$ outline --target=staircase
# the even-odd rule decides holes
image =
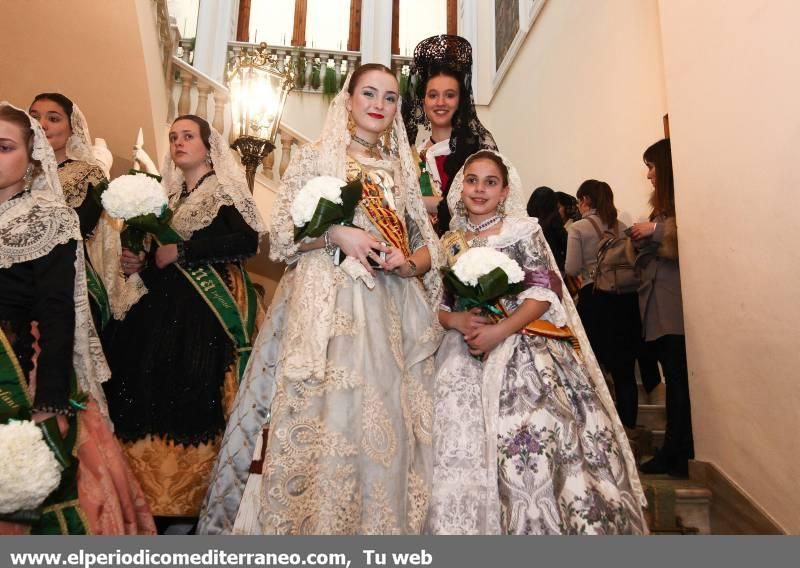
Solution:
[[[652,534],[711,534],[711,510],[712,494],[708,488],[691,480],[673,479],[666,475],[639,474],[648,502],[648,520]],[[649,396],[639,384],[639,400],[635,448],[635,452],[640,462],[645,461],[663,444],[666,422],[666,408],[663,396],[656,396],[657,390]],[[663,383],[656,389],[663,389]]]

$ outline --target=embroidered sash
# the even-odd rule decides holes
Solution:
[[[354,167],[348,173],[348,181],[352,181],[356,176],[360,176],[363,188],[362,195],[359,205],[382,235],[392,246],[401,250],[406,258],[411,255],[406,234],[406,230],[397,212],[384,204],[384,191],[380,184],[356,162],[352,160]]]
[[[245,289],[245,306],[241,312],[220,274],[209,264],[204,264],[191,269],[182,267],[176,263],[175,266],[198,293],[215,316],[237,349],[237,378],[241,380],[252,351],[252,335],[254,331],[257,305],[257,296],[246,270],[240,265],[236,265],[241,274]],[[174,244],[183,240],[172,227],[165,225],[155,237],[159,244]]]
[[[12,419],[25,419],[29,418],[32,401],[27,391],[27,386],[22,369],[2,328],[0,328],[0,423],[5,423]]]
[[[525,335],[532,336],[536,335],[553,339],[568,340],[575,351],[580,354],[580,345],[578,340],[574,335],[570,327],[566,326],[558,327],[546,320],[537,319],[530,322],[518,333]],[[491,313],[488,317],[496,322],[509,317],[506,311],[499,302],[495,307],[501,311],[502,317]]]

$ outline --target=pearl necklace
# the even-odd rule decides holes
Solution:
[[[503,216],[496,215],[476,225],[467,219],[467,231],[477,234],[485,230],[498,224],[503,221]]]

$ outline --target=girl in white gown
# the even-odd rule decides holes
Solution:
[[[445,302],[439,318],[448,331],[437,354],[434,414],[434,470],[431,508],[426,530],[439,534],[642,534],[648,532],[642,510],[645,503],[631,450],[603,378],[568,294],[561,301],[551,289],[534,284],[519,294],[502,298],[501,304],[508,317],[494,324],[476,312],[450,311],[452,302]],[[450,232],[442,238],[446,254],[452,258],[452,245],[493,247],[514,259],[528,274],[555,270],[555,263],[537,221],[526,216],[516,170],[500,155],[488,150],[472,155],[454,180],[448,199],[453,215]]]

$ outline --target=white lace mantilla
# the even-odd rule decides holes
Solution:
[[[80,240],[79,220],[74,211],[66,206],[58,207],[42,207],[31,203],[32,197],[27,194],[0,204],[0,268],[7,268],[17,263],[34,260],[46,255],[58,245],[66,243],[73,239]]]
[[[79,219],[74,210],[66,205],[58,175],[55,155],[40,124],[29,116],[30,126],[34,134],[32,157],[40,165],[35,168],[30,190],[0,205],[0,268],[7,268],[17,263],[31,261],[45,256],[57,246],[75,240],[80,244],[76,249],[74,290],[75,314],[75,335],[73,349],[73,364],[81,389],[89,393],[97,403],[102,414],[109,417],[104,394],[100,384],[110,378],[110,372],[96,331],[94,327],[89,306],[84,257]],[[3,101],[0,105],[15,107]]]

